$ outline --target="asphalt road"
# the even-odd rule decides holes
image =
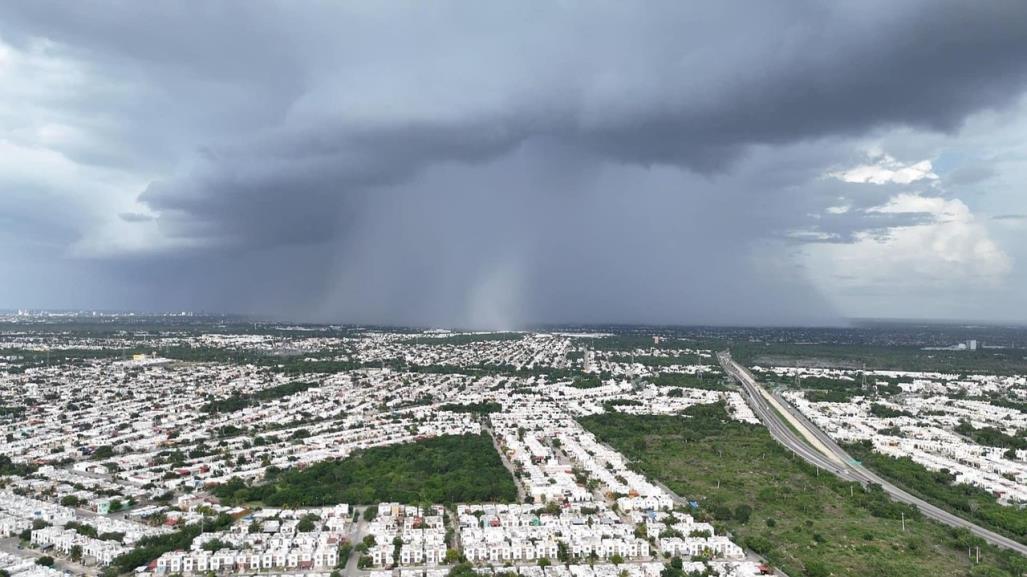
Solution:
[[[496,451],[499,455],[503,464],[508,470],[514,481],[517,493],[517,503],[523,503],[527,502],[527,495],[524,483],[521,478],[517,476],[515,468],[508,458],[505,452],[502,451],[494,432],[489,424],[486,421],[482,426],[483,431],[486,432],[492,441]]]
[[[367,532],[368,523],[364,519],[364,512],[367,507],[359,506],[354,508],[357,511],[358,521],[352,524],[351,530],[348,538],[353,547],[360,543]],[[346,577],[356,577],[362,573],[357,566],[361,553],[354,549],[351,552],[350,558],[341,573]]]
[[[745,368],[731,359],[729,353],[718,353],[718,359],[725,371],[742,386],[746,400],[774,438],[786,447],[809,462],[846,480],[865,484],[873,483],[881,486],[892,499],[917,507],[924,516],[953,527],[964,528],[994,545],[1015,551],[1027,557],[1027,546],[1014,540],[984,528],[920,499],[897,487],[860,464],[843,450],[826,434],[779,396],[768,393]]]

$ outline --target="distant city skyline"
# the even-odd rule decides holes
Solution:
[[[863,318],[1027,324],[1027,39],[1027,6],[1016,0],[983,3],[863,0],[831,3],[730,1],[698,6],[679,3],[391,2],[367,4],[62,2],[39,0],[0,7],[0,308],[219,312],[309,322],[510,329],[548,324],[835,326]]]
[[[924,318],[877,318],[853,317],[837,319],[830,323],[820,324],[748,324],[654,323],[580,322],[527,324],[509,329],[490,329],[494,332],[503,330],[516,331],[543,330],[554,327],[595,327],[610,326],[650,328],[700,328],[705,326],[724,328],[825,328],[848,328],[871,327],[877,324],[907,326],[923,325],[927,326],[998,327],[1027,327],[1027,321],[1008,320]],[[114,317],[125,316],[154,317],[189,317],[234,319],[247,322],[272,323],[292,323],[327,326],[334,325],[373,325],[460,331],[465,330],[491,330],[455,325],[422,325],[384,322],[378,323],[362,323],[325,319],[315,321],[276,316],[272,314],[239,313],[229,311],[177,310],[114,309],[0,308],[0,315],[49,316],[78,316],[87,317],[94,315]]]

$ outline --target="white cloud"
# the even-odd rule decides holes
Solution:
[[[1012,270],[1012,260],[991,237],[985,224],[960,200],[904,193],[893,197],[884,204],[867,210],[871,214],[922,214],[928,217],[926,222],[890,228],[886,233],[859,232],[854,243],[811,245],[806,250],[807,263],[818,281],[833,291],[864,288],[900,289],[911,288],[927,294],[936,289],[985,284],[996,285]]]
[[[925,197],[918,194],[903,193],[889,199],[885,204],[867,209],[866,213],[893,214],[929,214],[934,216],[936,220],[960,220],[974,217],[964,203],[957,199],[950,200],[939,197]]]
[[[829,233],[813,230],[795,230],[787,233],[788,237],[793,239],[802,241],[821,242],[831,241],[839,239],[839,235],[833,233]]]
[[[933,172],[932,161],[924,160],[913,164],[905,165],[894,158],[877,150],[871,150],[868,154],[869,158],[875,162],[861,165],[845,170],[828,172],[828,176],[845,182],[883,185],[884,184],[909,184],[923,180],[938,180],[938,175]]]

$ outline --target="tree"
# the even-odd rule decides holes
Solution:
[[[450,548],[446,550],[445,559],[445,564],[453,564],[459,562],[461,557],[460,553],[457,549]]]
[[[543,568],[546,567],[550,566],[552,564],[549,558],[545,557],[542,557],[538,559],[538,566]]]
[[[823,562],[817,561],[812,561],[806,564],[805,573],[806,577],[828,577],[831,575],[831,571]]]
[[[71,560],[77,562],[81,560],[82,556],[82,547],[76,544],[71,547],[69,551],[69,555]]]
[[[54,563],[53,557],[49,556],[42,556],[36,559],[36,564],[42,566],[49,567],[53,567]]]
[[[73,495],[65,495],[60,501],[60,505],[67,507],[73,507],[77,506],[80,502],[79,498]]]
[[[717,505],[713,507],[712,512],[714,518],[719,521],[726,521],[732,518],[733,514],[730,508],[724,505]]]
[[[342,568],[346,566],[352,553],[353,547],[351,543],[344,540],[338,549],[338,560],[337,567]]]
[[[456,565],[452,567],[446,577],[479,577],[477,573],[474,571],[473,566],[469,563],[465,562]]]
[[[206,551],[212,552],[216,552],[223,548],[228,547],[225,543],[219,539],[212,539],[202,544],[202,549]]]
[[[746,538],[745,543],[748,547],[758,554],[765,556],[771,553],[774,547],[768,538],[760,535],[753,535]]]
[[[364,516],[364,520],[369,522],[374,520],[378,513],[378,505],[373,505],[367,507],[364,511],[363,518]]]
[[[624,558],[619,554],[615,553],[615,554],[611,556],[610,561],[615,565],[619,565],[624,562]]]
[[[316,526],[316,521],[320,520],[320,516],[313,514],[307,514],[302,517],[296,527],[297,531],[302,532],[311,532],[315,530]]]
[[[734,513],[734,517],[737,522],[744,524],[749,521],[752,511],[751,507],[745,504],[741,504],[736,507]]]
[[[683,570],[683,563],[679,557],[675,556],[671,560],[661,571],[661,577],[685,577]]]
[[[559,561],[563,563],[569,563],[570,559],[570,552],[568,547],[564,541],[558,541],[557,546],[557,556]]]

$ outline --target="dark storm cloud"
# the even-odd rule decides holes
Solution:
[[[76,98],[67,107],[119,121],[104,124],[109,148],[85,147],[69,152],[81,162],[147,167],[156,177],[137,197],[156,217],[122,212],[121,221],[151,225],[188,248],[164,250],[159,261],[134,256],[109,262],[113,270],[144,271],[160,292],[151,300],[188,308],[240,307],[248,312],[433,324],[501,325],[550,320],[821,322],[834,314],[822,298],[775,261],[789,250],[762,251],[767,240],[787,246],[789,230],[817,230],[830,242],[850,242],[857,233],[922,222],[923,215],[869,214],[897,189],[885,186],[853,196],[851,186],[817,179],[849,138],[894,126],[952,132],[974,111],[1008,105],[1024,91],[1027,67],[1027,9],[1022,2],[796,2],[728,2],[699,6],[677,3],[421,3],[358,5],[266,3],[13,3],[0,8],[0,39],[22,48],[45,36],[75,60],[121,82],[108,98]],[[846,214],[823,214],[840,196],[854,207]],[[261,268],[283,270],[272,279]]]
[[[876,9],[828,11],[793,2],[794,15],[810,19],[803,25],[777,32],[772,25],[755,32],[747,25],[737,26],[744,37],[726,32],[709,47],[700,47],[689,32],[709,20],[723,24],[721,15],[701,15],[696,23],[682,6],[654,10],[652,17],[681,22],[681,29],[664,25],[656,29],[669,37],[645,39],[664,48],[655,55],[646,49],[618,64],[638,67],[613,84],[613,93],[590,113],[590,95],[571,96],[542,87],[524,102],[514,102],[508,111],[465,114],[456,107],[448,119],[353,129],[330,119],[337,111],[329,109],[308,111],[329,126],[283,126],[274,134],[281,142],[238,152],[242,157],[214,166],[225,170],[194,184],[187,175],[185,186],[209,191],[208,205],[194,191],[176,192],[173,186],[142,197],[157,208],[183,208],[192,216],[232,228],[260,221],[258,214],[228,209],[251,197],[280,209],[279,216],[298,209],[297,219],[309,219],[305,207],[296,209],[295,195],[339,209],[340,196],[366,185],[406,179],[430,163],[480,160],[532,139],[561,140],[614,160],[643,164],[669,163],[704,172],[725,170],[749,145],[786,142],[840,134],[860,134],[883,125],[905,125],[952,131],[967,114],[983,107],[1003,105],[1019,93],[1027,76],[1027,62],[1019,56],[1027,50],[1027,9],[1013,1],[971,7],[956,3],[928,3],[917,9],[880,4]],[[591,77],[588,70],[570,71],[573,86],[580,91],[621,70],[600,65]],[[255,166],[276,168],[261,182],[243,182],[239,191],[234,181]],[[741,54],[728,70],[719,70],[719,53]],[[570,35],[563,49],[575,53],[587,51]],[[309,232],[340,230],[329,223],[317,223]],[[256,226],[273,238],[279,227]],[[651,85],[640,90],[630,84],[644,79]],[[427,82],[447,82],[444,71]],[[621,34],[641,36],[646,30],[625,30]],[[419,94],[412,92],[407,103],[415,107]],[[541,60],[530,64],[546,70],[548,62]],[[417,56],[404,64],[416,70]],[[361,90],[359,84],[339,90]],[[361,46],[372,55],[374,46]],[[674,66],[679,58],[689,65]],[[778,48],[783,54],[764,54]]]
[[[791,38],[764,33],[753,42],[754,48],[791,43],[787,56],[768,59],[752,50],[739,50],[753,60],[727,72],[716,72],[716,60],[676,69],[670,63],[697,50],[683,31],[674,31],[679,40],[659,39],[668,46],[653,62],[637,62],[643,71],[661,80],[651,91],[667,91],[666,100],[619,85],[624,98],[638,98],[645,108],[627,111],[606,103],[603,118],[582,118],[581,102],[565,101],[541,88],[541,102],[513,103],[512,110],[466,115],[455,109],[453,119],[353,129],[331,119],[332,109],[308,111],[328,125],[294,127],[286,123],[273,133],[274,142],[234,152],[233,158],[217,159],[204,176],[187,175],[182,182],[149,190],[141,198],[158,210],[175,209],[221,233],[241,234],[244,242],[266,243],[324,240],[342,229],[336,219],[346,211],[353,191],[371,185],[408,179],[430,163],[484,159],[531,139],[560,139],[618,161],[678,164],[701,171],[724,171],[748,145],[778,143],[839,133],[860,133],[890,122],[950,131],[969,111],[1006,102],[1023,83],[1027,66],[1017,55],[1027,48],[1027,23],[1022,6],[992,4],[980,9],[957,9],[952,5],[890,15],[889,9],[853,25],[847,12],[810,11],[816,32],[799,31]],[[699,91],[693,86],[704,83],[708,75],[721,82]],[[723,50],[740,39],[727,34],[719,40]],[[576,80],[579,87],[594,81],[586,76]],[[636,72],[625,77],[626,83],[644,75]],[[673,14],[687,26],[688,14]],[[416,106],[417,93],[408,95],[412,106]],[[578,51],[569,40],[566,50]]]
[[[139,199],[168,218],[163,219],[174,234],[224,240],[238,246],[258,246],[329,240],[346,227],[341,223],[356,206],[358,192],[404,181],[434,161],[477,162],[509,150],[519,140],[512,129],[498,123],[478,126],[413,126],[355,134],[342,127],[316,127],[303,132],[283,131],[257,145],[205,155],[202,166],[183,178],[154,183],[141,194]]]

